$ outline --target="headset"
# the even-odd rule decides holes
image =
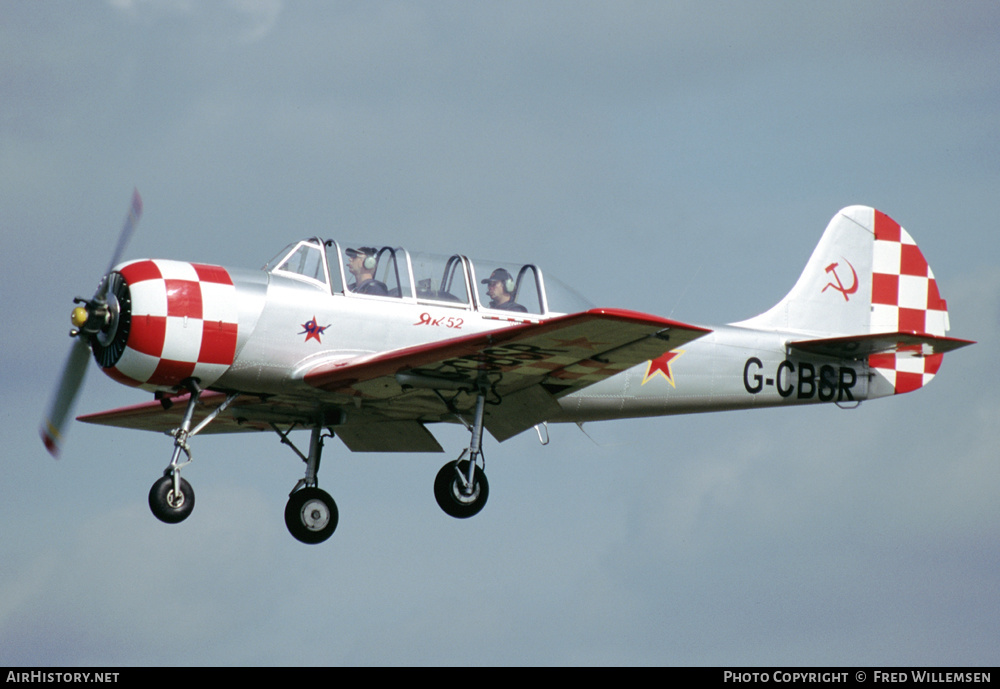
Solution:
[[[376,251],[373,247],[362,247],[358,249],[351,249],[355,254],[364,256],[362,264],[363,268],[368,271],[374,271],[377,265],[377,259],[375,255]]]
[[[499,267],[498,269],[494,270],[490,277],[482,281],[485,285],[494,282],[500,282],[508,294],[512,294],[513,295],[516,284],[515,280],[511,277],[509,272]],[[501,271],[508,274],[508,278],[503,280],[495,279],[494,280],[493,275]]]

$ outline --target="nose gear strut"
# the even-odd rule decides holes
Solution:
[[[192,429],[191,425],[195,411],[203,391],[195,379],[188,379],[182,385],[190,392],[180,427],[171,432],[174,438],[174,448],[170,463],[164,471],[164,475],[152,485],[149,495],[149,505],[153,515],[165,523],[177,523],[187,518],[193,509],[195,499],[193,490],[189,483],[181,477],[180,471],[193,461],[188,440],[199,433],[234,401],[239,393],[230,393],[225,400]],[[186,461],[180,461],[182,451],[186,457]]]

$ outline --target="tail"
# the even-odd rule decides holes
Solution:
[[[908,392],[927,384],[938,371],[944,353],[972,342],[945,337],[950,327],[946,303],[927,261],[907,231],[885,214],[866,206],[851,206],[840,211],[831,221],[794,287],[777,305],[757,317],[734,324],[743,327],[790,332],[803,336],[788,343],[791,348],[818,354],[866,360],[876,374],[869,385],[869,398]]]

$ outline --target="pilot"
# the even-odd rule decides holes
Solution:
[[[527,312],[526,308],[514,301],[513,294],[515,283],[509,272],[502,268],[496,268],[488,279],[484,279],[480,282],[487,285],[487,294],[491,300],[488,308],[518,312]]]
[[[348,248],[345,252],[349,258],[346,266],[356,281],[348,286],[349,290],[360,294],[388,296],[388,290],[384,282],[374,280],[374,273],[377,266],[377,250],[372,247],[361,247],[357,249]]]

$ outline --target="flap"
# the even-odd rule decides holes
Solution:
[[[436,439],[424,425],[416,421],[405,421],[387,420],[374,423],[339,426],[335,427],[335,433],[352,452],[444,452]]]
[[[495,406],[487,405],[484,416],[484,425],[493,437],[502,442],[543,421],[557,415],[561,410],[553,395],[541,386],[531,386],[506,396],[500,404]]]

